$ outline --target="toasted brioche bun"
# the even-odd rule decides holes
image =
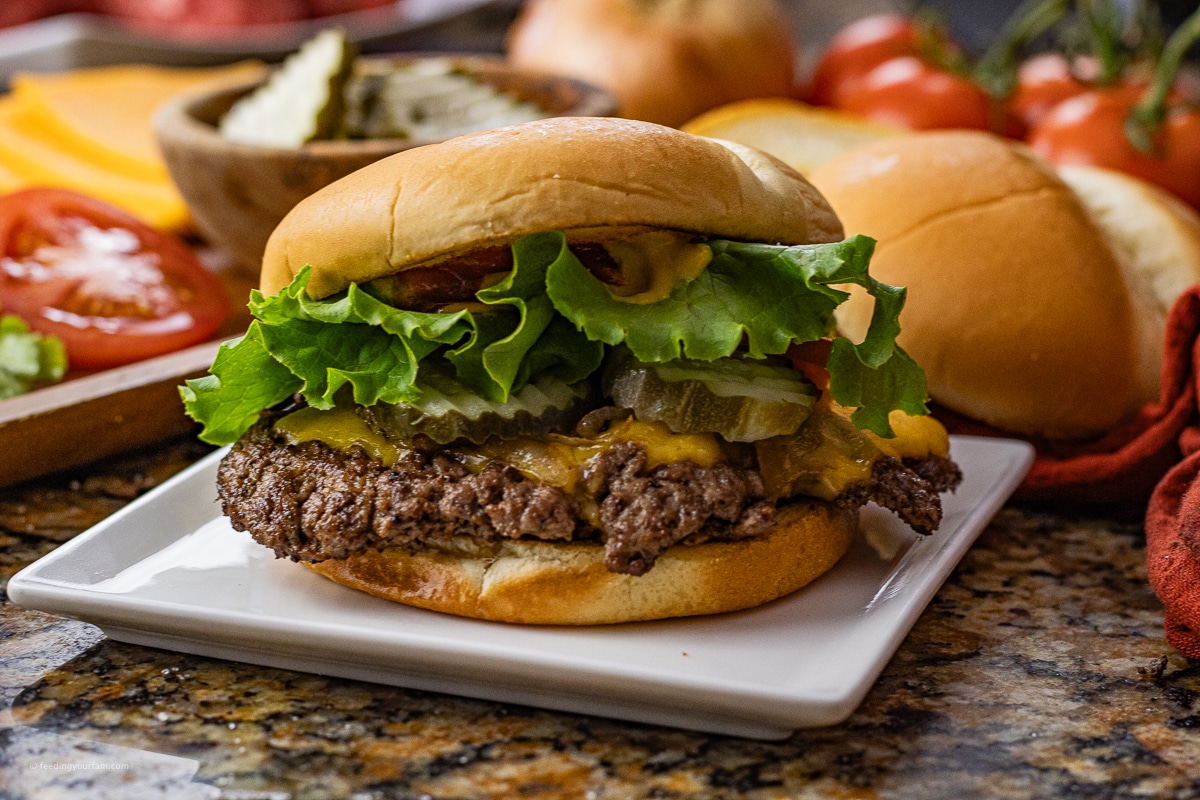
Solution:
[[[1139,353],[1139,382],[1141,399],[1148,402],[1159,398],[1166,321],[1172,305],[1185,290],[1200,281],[1200,214],[1173,195],[1147,182],[1119,172],[1089,166],[1058,166],[1059,174],[1074,191],[1104,235],[1121,268],[1134,313],[1135,335]]]
[[[803,177],[775,158],[741,145],[714,141],[650,123],[610,118],[554,118],[457,138],[399,153],[362,169],[322,189],[296,206],[274,231],[265,248],[260,287],[269,295],[286,286],[304,265],[312,266],[308,292],[318,298],[345,289],[349,284],[387,275],[459,252],[508,242],[529,233],[556,230],[598,241],[641,227],[663,228],[748,241],[788,244],[839,241],[843,228],[825,200]]]
[[[1051,167],[1022,145],[981,132],[943,131],[889,138],[848,151],[810,176],[840,216],[848,233],[868,234],[879,240],[871,271],[879,280],[909,288],[898,341],[926,371],[931,398],[952,410],[1011,432],[1074,440],[1099,435],[1135,412],[1146,395],[1138,380],[1143,370],[1131,306],[1118,260],[1085,207]],[[838,308],[839,327],[854,340],[864,335],[873,306],[861,295]]]
[[[305,564],[308,568],[336,582],[399,603],[467,617],[515,623],[558,625],[593,625],[720,613],[754,607],[796,591],[833,567],[845,553],[857,528],[857,513],[817,501],[780,508],[776,524],[763,535],[747,540],[674,546],[660,556],[651,572],[638,577],[610,572],[604,566],[602,545],[515,541],[475,545],[463,540],[462,549],[454,552],[426,549],[412,555],[397,549],[368,552],[348,559]]]
[[[605,89],[618,100],[620,116],[676,126],[707,109],[747,97],[789,96],[795,85],[796,40],[792,34],[788,12],[780,0],[690,0],[686,2],[646,2],[642,0],[533,0],[524,3],[505,40],[507,60],[519,69],[574,77]]]

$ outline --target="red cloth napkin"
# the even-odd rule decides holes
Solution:
[[[1080,445],[1063,446],[1034,440],[1037,455],[1033,467],[1014,496],[1020,499],[1099,503],[1145,502],[1149,498],[1145,524],[1149,580],[1165,608],[1166,639],[1190,658],[1200,659],[1200,479],[1200,415],[1196,409],[1200,376],[1200,285],[1183,294],[1172,308],[1167,327],[1160,399],[1143,407],[1134,419],[1098,440]],[[946,412],[935,411],[952,433],[1002,436],[1006,434]]]

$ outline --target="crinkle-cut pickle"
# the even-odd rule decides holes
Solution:
[[[809,416],[818,394],[817,389],[793,368],[772,363],[729,357],[706,362],[688,359],[659,363],[646,363],[635,360],[627,351],[618,351],[609,365],[604,380],[605,391],[617,405],[631,408],[638,420],[663,422],[675,433],[716,433],[731,442],[750,442],[795,432]]]
[[[594,393],[586,380],[571,385],[546,376],[529,383],[503,403],[492,402],[472,392],[451,379],[427,378],[423,375],[422,395],[417,401],[403,404],[381,404],[360,408],[358,412],[373,431],[393,440],[410,440],[419,433],[440,444],[446,444],[462,438],[480,445],[491,437],[512,438],[522,436],[536,436],[571,430],[578,421],[594,404]]]

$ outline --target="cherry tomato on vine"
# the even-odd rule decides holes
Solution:
[[[1056,105],[1070,98],[1088,91],[1091,87],[1088,82],[1076,74],[1067,58],[1060,53],[1046,52],[1032,57],[1023,62],[1018,69],[1015,89],[1009,100],[1009,109],[1026,127],[1032,128]]]
[[[1097,85],[1099,67],[1091,58],[1078,58],[1072,65],[1062,53],[1048,52],[1034,56],[1022,63],[1018,71],[1016,88],[1009,100],[1009,109],[1013,115],[1031,130],[1058,104],[1092,90],[1108,90],[1120,93],[1131,92],[1133,100],[1148,87],[1145,75],[1123,75],[1111,85]]]
[[[815,67],[809,100],[814,104],[840,106],[840,98],[845,91],[881,63],[895,57],[918,54],[915,20],[897,15],[879,14],[862,18],[844,28],[832,39]]]
[[[966,128],[1008,133],[1011,129],[1002,106],[991,99],[983,89],[968,78],[942,70],[915,56],[904,56],[891,59],[879,65],[843,94],[840,108],[880,122],[917,130],[949,128]]]
[[[180,240],[154,230],[120,210],[85,195],[57,188],[33,188],[0,197],[0,307],[24,319],[32,329],[63,340],[72,369],[95,369],[111,367],[170,352],[209,339],[230,312],[230,303],[221,284]]]
[[[1200,108],[1181,102],[1172,103],[1155,139],[1153,153],[1139,152],[1127,138],[1125,122],[1141,93],[1140,87],[1126,86],[1107,90],[1092,90],[1060,103],[1030,132],[1028,143],[1038,152],[1053,163],[1097,166],[1124,172],[1160,186],[1200,209]]]

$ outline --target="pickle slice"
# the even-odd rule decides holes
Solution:
[[[346,87],[346,103],[345,134],[351,138],[399,138],[420,141],[430,141],[541,118],[548,115],[534,103],[522,101],[501,91],[472,72],[457,67],[451,59],[427,59],[381,71],[360,71],[350,77]]]
[[[298,51],[288,57],[267,82],[236,102],[219,123],[219,131],[225,139],[245,144],[281,147],[297,147],[309,141],[330,138],[340,129],[343,106],[343,89],[351,71],[355,48],[339,30],[327,29],[305,42]]]
[[[870,480],[872,466],[881,453],[869,436],[860,430],[846,417],[831,410],[814,413],[795,433],[756,442],[755,449],[767,496],[773,499],[803,495],[831,501],[852,485]]]
[[[492,402],[478,395],[452,377],[422,368],[421,396],[414,402],[406,404],[378,404],[357,410],[373,432],[394,440],[410,440],[419,433],[442,445],[462,438],[480,445],[493,436],[508,438],[569,430],[595,405],[592,388],[587,380],[569,384],[546,376],[529,383],[503,403]]]
[[[795,432],[809,416],[819,391],[798,372],[787,366],[732,357],[706,361],[683,359],[659,363],[639,362],[624,348],[615,353],[605,376],[604,389],[617,405],[632,409],[638,420],[663,422],[675,433],[715,433],[732,442],[751,442]]]

